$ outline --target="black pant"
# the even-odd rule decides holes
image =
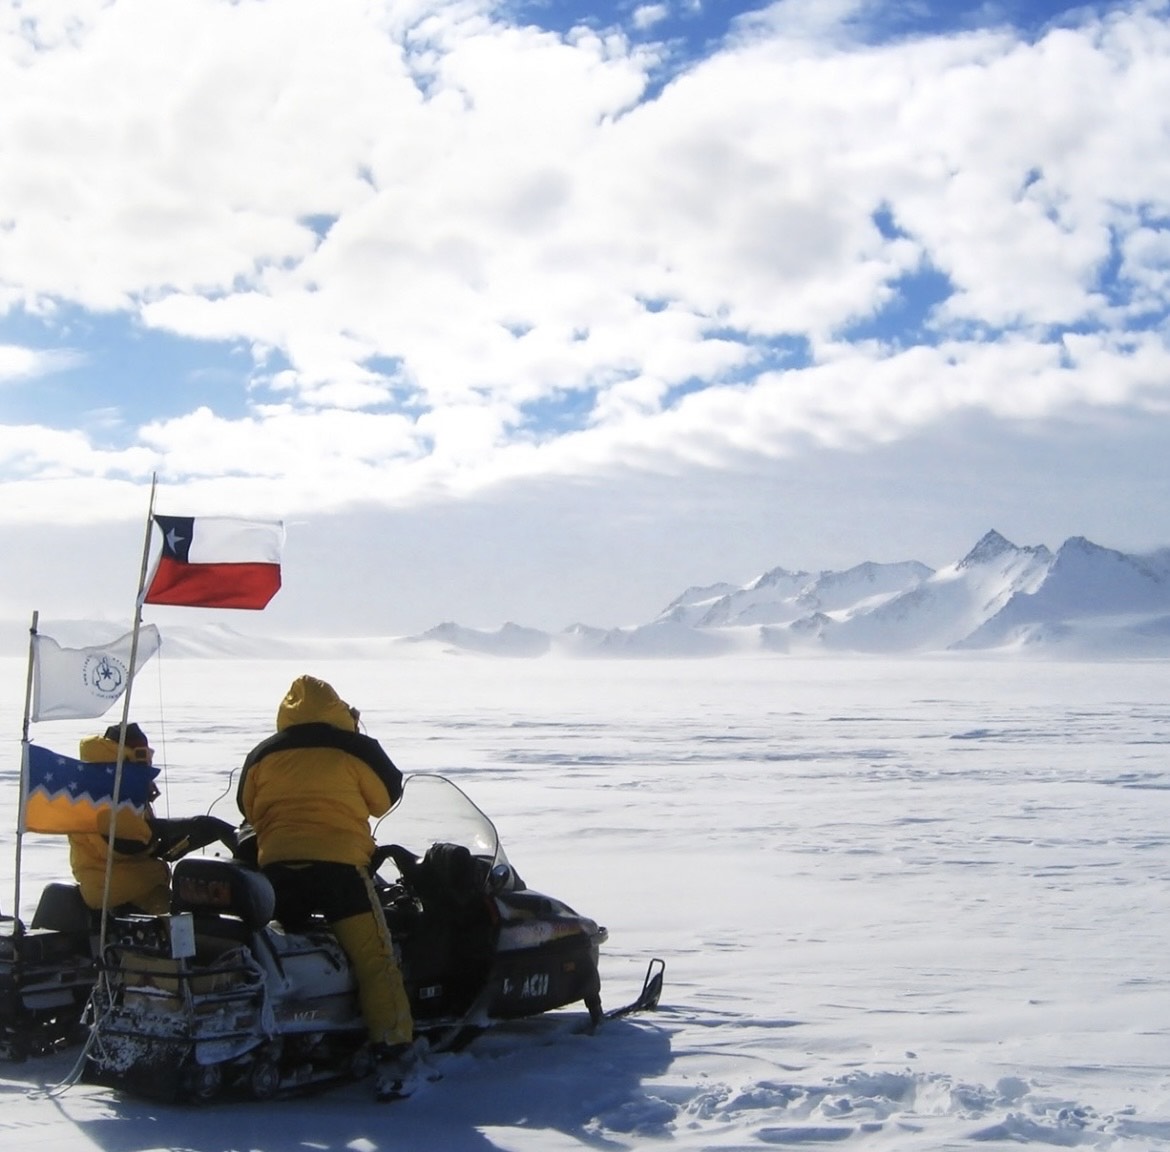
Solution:
[[[275,917],[288,931],[297,932],[307,928],[312,913],[321,913],[330,924],[359,914],[373,912],[379,917],[383,916],[381,908],[373,904],[366,870],[356,865],[324,861],[285,861],[267,865],[263,871],[273,885],[276,898]]]

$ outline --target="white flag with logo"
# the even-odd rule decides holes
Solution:
[[[34,671],[32,721],[99,717],[122,696],[131,681],[130,664],[133,632],[108,643],[87,648],[65,648],[46,635],[33,635]],[[155,625],[140,627],[134,673],[159,649],[160,635]]]

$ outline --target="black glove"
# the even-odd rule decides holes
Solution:
[[[225,821],[211,816],[202,815],[190,818],[168,820],[156,819],[152,824],[155,838],[151,851],[153,856],[168,861],[174,861],[191,852],[218,841],[234,854],[236,847],[236,832],[234,827]]]

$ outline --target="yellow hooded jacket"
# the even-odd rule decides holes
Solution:
[[[276,734],[255,747],[245,760],[237,793],[238,808],[256,831],[259,866],[285,861],[325,861],[367,866],[375,846],[368,819],[384,815],[401,794],[401,776],[376,740],[358,732],[354,713],[327,682],[303,675],[294,681],[278,710]]]
[[[169,907],[169,869],[167,864],[148,853],[155,836],[146,820],[134,812],[123,809],[117,814],[109,903],[110,907],[130,904],[152,913],[166,912]],[[105,882],[111,812],[101,812],[99,816],[99,831],[92,833],[73,833],[69,835],[71,868],[85,902],[92,909],[101,909]],[[111,763],[117,760],[118,742],[102,736],[93,736],[81,740],[80,759],[90,763]]]

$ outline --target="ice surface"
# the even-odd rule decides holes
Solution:
[[[208,810],[233,819],[234,771],[251,745],[270,730],[281,694],[299,672],[330,678],[403,770],[449,773],[496,822],[510,858],[527,880],[609,927],[601,968],[607,1005],[632,997],[651,955],[668,963],[661,1010],[581,1036],[546,1020],[515,1024],[442,1061],[444,1078],[388,1114],[362,1082],[305,1100],[183,1109],[141,1103],[87,1086],[45,1095],[72,1067],[70,1055],[0,1067],[0,1137],[14,1148],[134,1150],[317,1149],[562,1150],[670,1147],[680,1152],[835,1144],[864,1149],[982,1149],[1023,1145],[1145,1150],[1170,1147],[1170,666],[1163,662],[1039,663],[975,658],[819,660],[737,656],[698,661],[564,660],[509,661],[409,647],[393,661],[157,660],[139,677],[133,712],[165,759],[165,799],[174,815]],[[0,711],[10,747],[3,764],[3,878],[10,881],[25,663],[0,660]],[[24,840],[24,914],[44,883],[67,869],[62,840],[29,834]],[[69,752],[99,721],[34,724],[36,741]]]

